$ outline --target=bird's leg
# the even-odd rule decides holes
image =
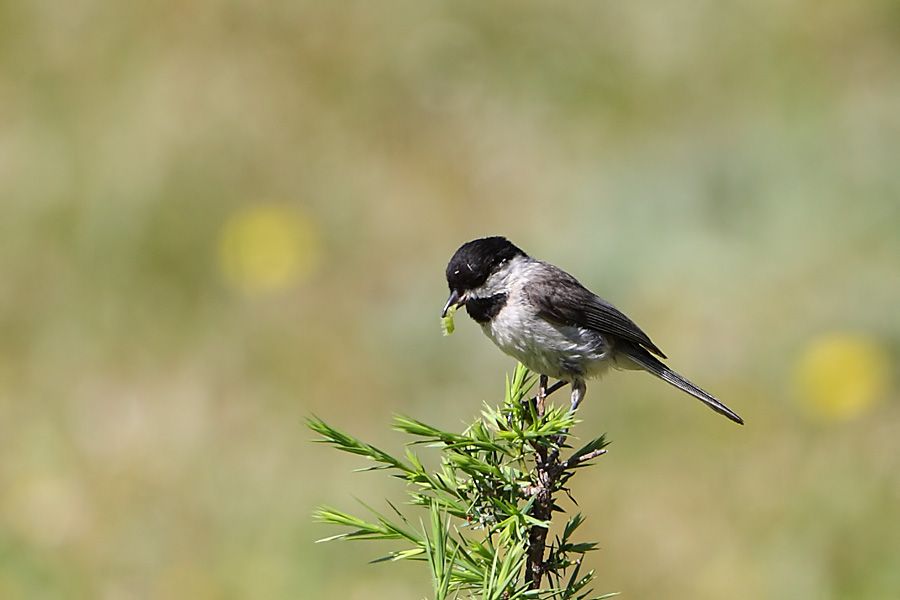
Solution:
[[[570,416],[574,415],[585,395],[586,391],[586,384],[583,379],[577,378],[572,380],[571,405],[569,412]],[[564,429],[560,435],[556,439],[557,446],[554,450],[552,456],[554,460],[558,457],[560,447],[563,445],[568,434],[568,429]]]
[[[538,394],[536,398],[536,407],[538,416],[542,416],[544,413],[544,406],[547,395],[548,384],[549,380],[548,376],[541,374],[539,378]]]
[[[530,399],[530,402],[534,402],[536,407],[541,409],[541,414],[543,414],[543,408],[546,398],[566,385],[569,382],[563,381],[559,381],[548,387],[546,387],[546,383],[549,378],[544,376],[540,376],[539,391],[538,395]]]
[[[586,385],[583,379],[574,379],[572,383],[571,403],[570,414],[574,414],[577,410],[586,393]]]

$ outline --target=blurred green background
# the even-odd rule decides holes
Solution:
[[[900,589],[900,397],[897,368],[900,337],[900,5],[895,0],[683,2],[141,2],[0,2],[0,598],[258,598],[421,599],[431,589],[425,572],[414,565],[367,565],[384,550],[362,544],[312,545],[334,530],[311,523],[310,512],[320,502],[356,511],[355,495],[383,508],[382,498],[402,498],[402,484],[377,474],[352,474],[362,463],[311,443],[302,419],[312,413],[391,450],[404,441],[387,427],[394,412],[458,429],[502,393],[503,374],[514,366],[461,314],[453,338],[441,338],[437,316],[447,294],[442,269],[458,244],[481,235],[504,233],[532,254],[563,266],[629,313],[671,357],[671,364],[724,399],[748,421],[740,429],[653,378],[618,372],[589,387],[581,434],[610,433],[611,453],[575,485],[589,536],[603,545],[590,559],[603,591],[622,591],[625,598],[890,598]]]

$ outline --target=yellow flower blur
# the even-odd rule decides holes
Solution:
[[[875,339],[862,335],[847,333],[832,333],[812,341],[797,363],[795,371],[795,382],[799,393],[808,410],[817,417],[828,420],[846,420],[857,416],[869,409],[886,396],[890,383],[890,361],[886,351]]]
[[[309,277],[318,266],[320,251],[319,239],[312,221],[305,215],[293,209],[277,204],[261,204],[238,211],[228,219],[221,230],[218,251],[220,268],[226,280],[235,287],[247,292],[270,292],[279,290]]]

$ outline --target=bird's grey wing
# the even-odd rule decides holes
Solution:
[[[566,325],[583,327],[619,337],[644,347],[662,358],[667,357],[633,321],[611,304],[591,292],[569,274],[551,265],[545,265],[548,271],[545,276],[530,284],[525,291],[532,303],[537,307],[539,315],[548,321]]]

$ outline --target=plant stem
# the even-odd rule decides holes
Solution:
[[[555,485],[554,466],[553,454],[545,446],[537,451],[536,468],[536,476],[537,482],[531,514],[534,518],[543,521],[549,521],[552,515],[554,483]],[[546,566],[544,558],[548,529],[542,526],[532,525],[529,532],[528,556],[527,565],[527,579],[530,589],[539,589],[543,575],[546,571]]]
[[[553,445],[538,442],[533,445],[535,452],[535,484],[531,490],[534,497],[531,513],[534,518],[549,524],[552,516],[554,504],[554,494],[559,488],[558,479],[565,466],[559,462],[559,450],[565,440],[565,435],[557,437]],[[529,531],[528,554],[526,566],[526,580],[530,589],[540,589],[541,581],[547,570],[545,559],[546,543],[549,528],[536,525],[532,525]],[[561,386],[555,385],[548,390],[546,383],[546,379],[542,377],[536,404],[539,416],[543,416],[545,398]]]

